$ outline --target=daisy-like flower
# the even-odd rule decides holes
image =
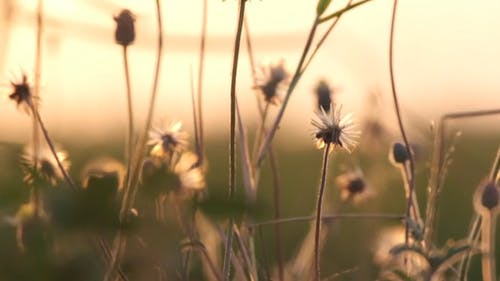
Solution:
[[[341,116],[341,107],[336,107],[332,103],[330,112],[326,112],[323,108],[316,112],[317,119],[312,119],[312,124],[315,128],[314,135],[316,140],[316,144],[319,149],[323,148],[326,144],[330,144],[330,153],[337,146],[343,148],[350,153],[357,146],[360,133],[353,121],[352,112],[344,116]]]
[[[148,144],[152,147],[150,152],[151,156],[162,158],[168,158],[175,152],[182,152],[186,147],[188,143],[187,140],[187,133],[182,130],[182,122],[178,121],[173,121],[175,122],[171,122],[167,129],[153,128],[149,133],[150,141],[149,139]]]
[[[35,159],[32,145],[26,145],[24,151],[21,157],[21,164],[25,173],[24,181],[32,185],[36,177],[40,177],[54,186],[60,181],[64,180],[64,176],[58,166],[57,161],[48,147],[40,147],[35,161]],[[56,154],[64,169],[67,171],[71,165],[66,152],[56,148]]]
[[[174,167],[173,172],[178,176],[180,188],[184,190],[200,190],[206,187],[204,175],[202,169],[196,165],[198,162],[198,158],[196,154],[191,152],[184,152],[180,157]]]
[[[255,88],[259,89],[263,95],[264,99],[267,103],[276,104],[279,102],[281,92],[288,86],[290,74],[286,69],[284,65],[284,61],[282,60],[276,64],[271,64],[267,66],[260,66],[260,74],[257,78],[257,84]]]

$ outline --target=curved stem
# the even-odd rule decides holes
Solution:
[[[204,149],[204,138],[203,115],[203,102],[202,98],[203,86],[203,73],[204,69],[206,37],[207,21],[207,0],[202,0],[203,4],[202,25],[201,37],[200,46],[199,60],[198,77],[198,87],[197,91],[198,97],[198,116],[199,144],[199,164],[203,166],[205,154]]]
[[[246,0],[240,0],[238,20],[234,45],[233,61],[232,66],[231,86],[230,95],[231,100],[230,109],[230,139],[229,172],[229,191],[228,189],[229,200],[233,199],[235,191],[236,177],[236,167],[235,150],[236,142],[235,137],[236,115],[236,84],[238,64],[239,55],[242,31]],[[227,238],[225,248],[223,268],[224,280],[230,280],[230,266],[232,242],[233,235],[232,226],[235,220],[231,217],[229,221],[227,232]]]
[[[394,0],[391,22],[390,32],[389,47],[389,64],[391,87],[394,103],[397,118],[399,127],[407,152],[409,156],[409,169],[410,167],[408,184],[409,186],[409,195],[407,205],[406,213],[407,219],[405,223],[405,243],[408,244],[409,236],[409,222],[411,207],[413,201],[414,191],[414,158],[412,152],[411,154],[410,145],[406,133],[402,120],[399,103],[396,91],[395,81],[394,74],[393,51],[394,35],[395,23],[398,0]]]
[[[319,193],[318,191],[318,196],[316,208],[315,236],[314,245],[314,259],[315,271],[314,280],[319,281],[320,279],[320,236],[322,217],[322,207],[323,201],[324,191],[326,184],[326,178],[328,167],[328,159],[331,143],[328,143],[324,150],[322,168],[322,172]]]

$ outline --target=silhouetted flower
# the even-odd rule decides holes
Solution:
[[[149,139],[148,145],[152,146],[150,154],[153,156],[162,158],[169,157],[175,152],[181,152],[186,148],[187,144],[187,133],[182,131],[182,124],[179,120],[171,123],[166,130],[164,130],[157,128],[153,128],[149,133],[150,141]]]
[[[31,88],[28,82],[27,76],[23,74],[21,83],[15,83],[11,81],[11,84],[13,88],[13,92],[9,95],[9,98],[14,101],[15,101],[18,107],[23,107],[23,110],[27,112],[29,114],[34,102],[34,96],[32,95]]]
[[[21,164],[25,173],[24,181],[32,185],[36,177],[40,177],[55,186],[58,180],[63,180],[64,176],[59,168],[57,161],[49,148],[45,147],[40,147],[36,156],[36,161],[35,159],[32,145],[26,145],[24,151],[21,157]],[[68,170],[70,166],[70,161],[68,160],[68,156],[66,152],[62,150],[56,150],[56,154],[64,169]]]
[[[131,12],[130,10],[125,9],[120,12],[121,13],[113,18],[117,24],[115,34],[115,39],[117,43],[123,46],[127,46],[131,44],[135,39],[135,28],[134,24],[135,20],[135,16]]]
[[[318,120],[312,119],[312,125],[316,128],[314,135],[316,139],[317,148],[323,148],[326,144],[330,144],[330,151],[332,151],[337,145],[345,149],[346,151],[351,152],[357,146],[360,133],[353,121],[351,112],[341,118],[341,107],[336,108],[332,104],[330,112],[327,113],[323,108],[316,112],[316,116]]]
[[[260,68],[261,72],[258,78],[257,85],[254,87],[257,88],[262,92],[264,99],[267,103],[277,104],[280,98],[279,97],[282,91],[288,86],[289,80],[289,74],[284,66],[284,62],[282,59],[279,63],[275,64],[271,64],[267,66],[263,66]]]
[[[325,111],[325,112],[329,112],[330,111],[330,107],[332,103],[332,91],[327,82],[321,79],[315,89],[315,93],[317,100],[317,108],[319,111],[322,107]]]

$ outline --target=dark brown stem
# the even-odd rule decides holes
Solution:
[[[204,150],[204,138],[203,115],[203,102],[202,98],[203,84],[203,73],[204,69],[206,37],[207,21],[207,0],[202,0],[203,2],[202,26],[200,46],[199,60],[198,77],[198,87],[197,91],[198,95],[198,112],[199,136],[199,164],[203,166],[205,153]]]
[[[230,123],[230,139],[229,172],[229,191],[228,189],[229,200],[233,199],[235,191],[236,177],[236,166],[235,151],[236,141],[235,137],[236,115],[236,84],[238,63],[241,39],[246,0],[240,0],[238,20],[234,45],[233,61],[232,66],[231,86],[230,95],[231,102],[230,107]],[[231,252],[233,233],[232,229],[233,221],[232,216],[229,221],[227,232],[227,237],[224,258],[223,268],[224,280],[230,280],[230,268]]]
[[[331,143],[328,143],[324,149],[322,169],[321,179],[320,184],[320,188],[318,194],[317,204],[316,209],[315,236],[314,245],[314,265],[315,271],[314,280],[319,281],[320,279],[320,235],[322,219],[322,207],[323,201],[324,191],[326,184],[326,178],[328,167],[328,162],[330,150]]]
[[[39,113],[34,107],[32,102],[29,102],[29,106],[33,114],[38,121],[39,124],[47,144],[48,144],[49,148],[55,159],[59,169],[61,172],[65,180],[72,188],[76,190],[76,186],[71,178],[63,166],[58,156],[57,157],[57,152],[53,143],[47,131]]]
[[[131,164],[133,152],[133,141],[134,123],[132,103],[132,97],[130,77],[129,67],[128,60],[128,55],[127,51],[128,49],[127,45],[123,45],[123,58],[125,77],[127,97],[128,124],[128,135],[126,141],[126,155],[127,167],[125,179],[125,183],[127,183],[129,179],[131,170]]]
[[[400,107],[396,91],[395,81],[394,74],[394,57],[393,52],[395,23],[398,0],[394,0],[391,22],[390,30],[389,47],[389,66],[391,86],[395,109],[399,127],[409,158],[409,195],[406,210],[405,233],[405,244],[408,244],[409,240],[409,223],[411,207],[413,201],[414,191],[414,166],[415,168],[414,158],[410,148],[410,144],[408,140],[401,116]]]

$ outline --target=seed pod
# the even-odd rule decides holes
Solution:
[[[481,196],[481,205],[486,208],[490,210],[498,206],[499,200],[499,191],[497,186],[492,182],[488,182],[484,188],[484,189]]]

